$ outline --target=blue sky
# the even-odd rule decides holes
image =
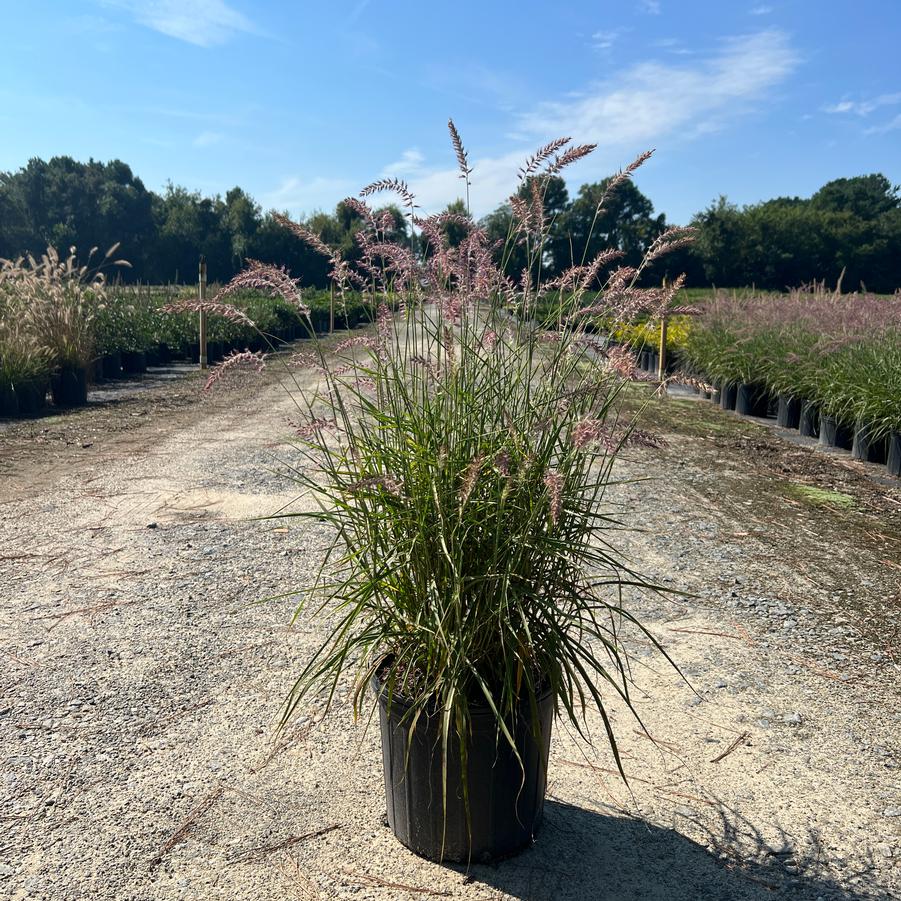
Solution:
[[[638,174],[637,184],[672,222],[682,223],[722,193],[742,204],[784,194],[807,196],[829,179],[877,171],[901,182],[901,2],[897,0],[718,0],[619,0],[615,2],[407,2],[403,0],[255,0],[0,0],[5,9],[0,72],[0,170],[16,169],[32,157],[123,158],[150,187],[159,191],[168,180],[212,194],[240,184],[264,205],[299,213],[328,208],[375,178],[393,174],[410,181],[425,211],[435,211],[461,192],[446,129],[448,115],[456,121],[473,163],[473,212],[485,214],[512,191],[517,167],[532,149],[561,134],[600,145],[594,156],[570,170],[570,190],[614,171],[649,147],[657,154]]]

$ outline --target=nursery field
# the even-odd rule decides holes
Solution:
[[[0,419],[28,419],[51,411],[86,405],[89,386],[144,374],[149,366],[167,365],[175,361],[199,361],[201,354],[197,286],[109,284],[106,271],[121,261],[93,266],[79,264],[74,253],[62,260],[51,247],[41,259],[0,260]],[[242,290],[228,297],[236,305],[228,315],[206,315],[204,349],[207,362],[214,364],[237,352],[268,352],[288,341],[337,328],[352,328],[373,318],[358,293],[348,292],[336,303],[328,291],[307,291],[303,300],[309,313],[302,317],[296,304],[259,290]],[[222,286],[211,285],[206,300],[216,295]],[[115,246],[106,253],[105,261],[114,256]]]
[[[323,696],[311,698],[285,733],[275,736],[278,713],[300,664],[321,641],[325,623],[302,618],[290,626],[295,599],[258,600],[307,585],[329,539],[324,524],[257,520],[292,500],[291,403],[269,373],[257,380],[203,397],[196,374],[73,413],[4,424],[0,436],[0,890],[9,898],[398,899],[772,899],[867,901],[901,895],[901,658],[901,483],[767,422],[740,417],[694,397],[650,398],[646,386],[630,385],[625,400],[667,444],[658,448],[632,446],[621,452],[612,499],[636,509],[638,531],[617,533],[617,542],[646,575],[684,594],[634,596],[627,600],[682,668],[687,683],[662,663],[639,632],[627,637],[645,732],[620,704],[611,706],[629,786],[619,778],[597,715],[588,715],[597,750],[587,750],[562,727],[553,737],[545,823],[532,849],[497,865],[439,866],[402,849],[386,826],[378,728],[340,704],[325,714]]]

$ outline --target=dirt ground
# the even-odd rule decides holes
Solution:
[[[70,414],[0,428],[0,897],[54,899],[417,899],[431,896],[470,899],[884,899],[901,897],[901,731],[898,678],[901,623],[901,488],[871,467],[788,440],[770,424],[738,419],[694,398],[652,400],[644,420],[669,442],[663,449],[632,448],[619,464],[611,501],[626,506],[639,530],[616,538],[638,570],[681,593],[633,597],[630,602],[681,668],[684,680],[637,635],[631,637],[637,705],[647,732],[616,704],[612,711],[630,782],[624,786],[594,719],[595,748],[559,727],[554,736],[545,823],[531,850],[495,866],[441,867],[406,852],[382,823],[385,808],[377,730],[354,722],[346,705],[323,714],[324,700],[313,699],[283,736],[273,741],[280,705],[323,626],[302,618],[291,627],[292,597],[255,602],[303,588],[329,537],[321,526],[261,519],[292,499],[289,398],[267,381],[200,400],[197,377],[170,381]],[[637,387],[626,398],[633,409],[643,401]]]

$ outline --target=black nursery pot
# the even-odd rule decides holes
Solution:
[[[138,375],[146,372],[147,366],[146,354],[142,351],[129,351],[121,353],[123,372],[128,375]]]
[[[23,417],[30,417],[39,415],[45,409],[48,386],[45,379],[36,379],[14,384],[13,388],[18,402],[18,416]]]
[[[853,432],[833,417],[821,413],[820,422],[820,444],[825,447],[835,447],[850,450],[853,442]]]
[[[19,416],[19,403],[17,394],[13,385],[10,383],[0,385],[0,418],[15,418]]]
[[[466,775],[469,799],[469,819],[463,796],[463,774],[458,740],[452,730],[448,742],[446,812],[443,807],[443,782],[440,717],[421,715],[409,739],[408,704],[395,695],[389,709],[387,692],[376,677],[371,683],[378,696],[388,822],[398,840],[412,851],[433,861],[484,862],[512,855],[530,844],[542,821],[554,704],[550,691],[539,699],[540,741],[532,734],[529,710],[525,706],[511,730],[523,764],[522,768],[504,736],[498,733],[495,717],[488,707],[471,709],[471,733],[467,739]]]
[[[55,372],[51,377],[51,395],[54,405],[58,407],[72,407],[83,406],[87,404],[88,376],[87,367],[65,367]]]
[[[737,387],[735,409],[740,415],[762,417],[766,417],[768,408],[768,395],[762,386],[749,383],[740,383]]]
[[[873,429],[871,425],[858,421],[854,429],[851,453],[853,458],[861,461],[882,464],[887,462],[887,442],[885,437],[873,439]]]
[[[737,394],[737,385],[732,383],[723,382],[720,387],[720,404],[722,409],[727,410],[734,410],[736,406]]]
[[[777,423],[780,427],[790,429],[798,429],[800,424],[801,404],[801,399],[785,394],[779,394],[778,399]]]
[[[817,438],[819,435],[820,414],[814,405],[806,401],[802,401],[799,417],[799,432],[802,437]]]
[[[887,461],[887,469],[890,475],[901,477],[901,432],[893,432],[888,436]]]
[[[105,379],[117,379],[122,377],[122,353],[116,352],[105,355],[102,359],[102,377]]]

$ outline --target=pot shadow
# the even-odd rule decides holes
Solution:
[[[544,807],[544,821],[533,846],[518,856],[492,864],[475,864],[454,869],[467,873],[467,883],[479,883],[528,901],[700,901],[771,901],[782,898],[804,901],[890,901],[892,894],[872,884],[872,864],[857,872],[843,871],[843,883],[855,879],[852,889],[840,884],[826,870],[821,842],[813,830],[805,838],[803,849],[786,834],[777,848],[767,844],[760,832],[736,812],[722,808],[715,828],[704,824],[700,818],[690,820],[702,831],[706,846],[675,831],[628,817],[603,814],[549,799]]]

